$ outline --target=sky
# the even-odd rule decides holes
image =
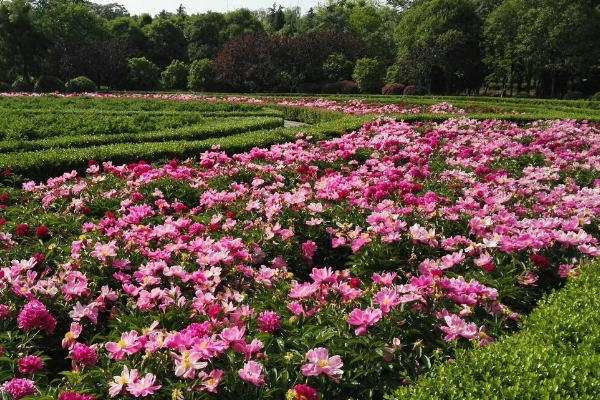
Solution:
[[[325,4],[327,0],[281,0],[277,1],[273,0],[92,0],[94,3],[101,4],[117,3],[123,5],[131,15],[138,15],[144,13],[155,15],[159,13],[163,10],[174,13],[181,3],[185,7],[187,14],[204,13],[208,11],[213,11],[222,13],[235,10],[241,8],[247,8],[251,10],[256,10],[262,8],[266,9],[270,7],[275,3],[284,7],[300,7],[303,14],[320,3]]]

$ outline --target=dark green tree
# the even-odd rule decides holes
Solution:
[[[149,25],[143,27],[143,31],[146,35],[148,39],[146,53],[146,57],[160,68],[164,69],[168,65],[174,60],[187,60],[187,43],[182,31],[177,25],[170,21],[165,19],[157,18]]]
[[[187,19],[184,30],[184,35],[188,45],[188,56],[191,61],[207,58],[212,59],[218,54],[227,40],[225,33],[227,23],[223,14],[214,12],[209,12],[192,16]]]

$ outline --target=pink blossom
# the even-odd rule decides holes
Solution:
[[[117,342],[107,342],[105,345],[106,350],[109,352],[109,358],[119,362],[126,355],[130,355],[134,354],[140,350],[144,345],[139,341],[137,331],[131,331],[128,333],[125,332],[121,334],[121,339]]]
[[[356,308],[349,313],[348,323],[351,325],[356,325],[360,326],[355,330],[355,335],[361,335],[366,333],[367,327],[373,325],[382,318],[382,310],[369,307],[363,311],[363,310]]]
[[[43,330],[48,334],[52,334],[56,326],[56,321],[47,310],[44,304],[37,300],[32,300],[24,306],[17,319],[19,328],[25,329],[27,332],[37,328]]]
[[[252,383],[256,386],[260,386],[264,381],[264,375],[260,372],[262,372],[262,365],[259,363],[253,361],[249,361],[244,364],[243,368],[238,371],[238,374],[242,380]]]
[[[307,352],[306,357],[308,364],[303,365],[301,369],[303,376],[316,376],[322,373],[325,374],[335,381],[338,381],[333,375],[342,375],[343,373],[341,368],[343,365],[339,356],[335,356],[329,357],[328,349],[320,347],[318,348],[312,349]]]
[[[0,392],[5,392],[12,396],[14,399],[18,400],[26,396],[33,395],[36,391],[34,384],[34,381],[28,379],[20,378],[13,378],[12,380],[4,382],[0,387]]]
[[[126,389],[129,393],[135,397],[145,397],[153,394],[163,386],[161,385],[154,385],[156,378],[156,376],[151,373],[148,373],[142,378],[137,379],[132,382],[128,383]]]
[[[138,373],[137,369],[132,369],[134,370],[129,371],[128,367],[125,365],[122,372],[120,376],[113,376],[113,381],[109,382],[109,393],[110,397],[114,397],[118,395],[122,392],[124,386],[134,382],[138,377]]]
[[[259,314],[258,321],[258,328],[259,332],[274,334],[273,333],[278,330],[281,329],[281,325],[279,316],[273,311],[265,311]]]
[[[76,343],[72,348],[69,356],[74,362],[79,364],[83,366],[93,366],[97,361],[97,357],[94,348],[86,345],[82,343]]]
[[[222,370],[216,369],[207,374],[203,370],[198,374],[198,378],[202,380],[202,385],[201,390],[205,390],[212,393],[217,393],[216,389],[218,385],[222,380],[223,372]]]
[[[37,356],[33,355],[28,355],[17,360],[18,369],[21,374],[30,375],[35,373],[43,367],[43,363],[41,358]]]

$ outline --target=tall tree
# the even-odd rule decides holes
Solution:
[[[481,22],[475,11],[473,3],[469,0],[423,0],[416,3],[403,14],[396,30],[396,35],[399,45],[398,59],[401,64],[412,65],[417,69],[422,71],[421,82],[429,86],[430,91],[444,91],[447,95],[464,87],[474,85],[469,80],[475,78],[481,58],[479,49]]]
[[[155,64],[162,70],[174,60],[178,60],[183,61],[187,60],[187,44],[182,30],[175,24],[169,20],[157,18],[151,24],[144,27],[143,31],[146,35],[148,39],[146,55],[149,60]]]
[[[187,19],[183,33],[188,44],[188,56],[191,61],[199,60],[207,58],[212,59],[218,54],[227,40],[225,35],[226,21],[223,14],[214,12],[209,12],[191,16]]]
[[[0,49],[4,58],[7,62],[7,66],[19,69],[25,82],[29,82],[31,73],[36,71],[36,67],[41,57],[45,52],[47,40],[40,27],[33,17],[32,12],[32,4],[26,0],[14,0],[9,3],[4,3],[0,4]]]

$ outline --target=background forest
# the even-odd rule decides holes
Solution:
[[[164,11],[157,15],[132,15],[120,4],[103,5],[77,0],[0,1],[0,90],[5,91],[86,91],[101,88],[132,91],[181,90],[232,92],[371,93],[401,94],[471,94],[478,93],[559,98],[584,98],[600,91],[600,0],[388,0],[384,2],[365,0],[331,0],[301,15],[299,8],[285,8],[275,3],[271,8],[252,11],[243,9],[225,13],[188,14],[182,6],[173,13]]]

